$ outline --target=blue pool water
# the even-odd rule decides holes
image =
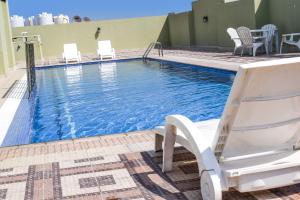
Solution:
[[[31,143],[100,135],[151,129],[164,123],[165,116],[172,114],[182,114],[194,121],[200,121],[220,117],[231,88],[235,74],[234,72],[199,67],[169,62],[162,63],[152,60],[145,63],[140,60],[132,60],[124,62],[80,65],[81,66],[57,67],[37,70],[37,88],[35,100],[35,108],[31,133]]]

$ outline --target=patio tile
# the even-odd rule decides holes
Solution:
[[[89,138],[76,140],[75,145],[81,146],[70,151],[66,148],[59,148],[71,143],[70,141],[54,143],[50,144],[55,151],[50,151],[44,155],[38,155],[34,154],[19,158],[19,154],[15,154],[16,158],[11,157],[1,162],[5,165],[0,170],[0,196],[13,199],[50,199],[54,198],[61,199],[172,199],[196,199],[200,198],[200,183],[198,171],[194,156],[185,149],[181,147],[175,148],[174,170],[165,174],[161,172],[161,166],[162,152],[154,152],[153,149],[146,151],[140,151],[141,146],[147,144],[153,146],[154,137],[150,142],[145,142],[144,135],[132,134],[130,137],[121,134],[117,136],[103,136],[98,138],[98,141],[109,141],[118,138],[119,142],[115,143],[111,142],[111,146],[104,147],[88,146]],[[224,199],[281,199],[288,198],[299,199],[300,185],[280,188],[266,191],[250,193],[240,193],[236,191],[224,192]],[[133,140],[138,147],[134,150],[129,143],[121,144],[124,141],[130,141],[128,138]],[[30,148],[37,149],[35,145],[19,146],[26,149]],[[38,144],[39,148],[44,145],[49,144]],[[97,141],[94,137],[90,141]],[[16,162],[22,161],[22,165]],[[139,138],[133,139],[137,135]]]
[[[200,199],[200,181],[195,156],[182,147],[176,147],[173,166],[173,171],[166,173],[162,173],[161,169],[162,157],[162,152],[154,152],[154,134],[147,132],[141,133],[123,134],[63,141],[6,148],[0,148],[0,153],[9,154],[9,151],[13,151],[10,156],[6,156],[1,160],[0,175],[0,198],[13,199],[101,199],[106,200],[111,199]],[[249,193],[240,193],[234,190],[223,193],[223,199],[227,200],[236,199],[242,200],[267,199],[300,199],[300,184],[292,186],[257,192]],[[99,141],[105,141],[105,145],[94,145],[103,143]],[[41,150],[49,148],[47,151]]]
[[[251,195],[255,197],[258,200],[266,200],[264,199],[273,200],[281,200],[281,198],[280,198],[275,194],[269,191],[259,191],[257,192],[251,192]]]

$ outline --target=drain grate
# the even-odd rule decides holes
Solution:
[[[27,81],[25,80],[16,80],[10,87],[7,91],[3,96],[2,98],[7,98],[22,99],[27,97],[28,96],[27,87]]]

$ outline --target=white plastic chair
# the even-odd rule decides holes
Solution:
[[[172,162],[175,142],[179,143],[196,155],[199,170],[201,189],[203,200],[222,199],[222,192],[233,188],[241,192],[248,192],[269,189],[300,183],[300,81],[299,77],[300,71],[300,57],[287,59],[268,61],[243,65],[239,69],[221,119],[194,123],[184,116],[176,115],[166,117],[166,126],[157,129],[156,141],[155,146],[157,151],[162,148],[162,139],[164,135],[163,168],[164,172],[172,170]]]
[[[272,52],[273,50],[273,40],[275,35],[275,31],[278,30],[276,26],[273,24],[269,24],[262,26],[261,30],[262,28],[262,30],[266,30],[266,32],[263,32],[263,36],[267,39],[266,40],[268,43],[269,52]]]
[[[233,41],[235,45],[234,51],[233,53],[235,56],[236,51],[240,48],[242,47],[242,43],[240,39],[236,30],[237,29],[232,28],[228,28],[227,31],[227,32]]]
[[[65,62],[67,63],[71,61],[75,61],[80,62],[81,60],[81,56],[80,51],[77,50],[77,45],[74,43],[70,43],[72,44],[64,44],[64,50],[63,55],[62,55]]]
[[[238,35],[242,42],[242,49],[241,56],[243,55],[244,49],[252,49],[252,55],[255,56],[256,56],[256,52],[258,48],[263,47],[265,47],[265,41],[259,42],[255,41],[251,34],[251,30],[249,28],[245,27],[239,27],[237,30]],[[267,38],[263,37],[257,37],[255,38],[264,40]],[[266,51],[268,55],[268,48],[266,48]]]
[[[282,49],[284,44],[286,44],[298,47],[299,51],[300,49],[300,38],[297,42],[294,37],[297,36],[299,37],[300,35],[300,33],[293,33],[291,34],[286,34],[282,35],[282,40],[280,50],[280,54],[282,54]]]
[[[109,58],[114,59],[115,57],[115,51],[113,47],[112,49],[111,42],[110,40],[106,40],[104,41],[98,41],[98,48],[97,53],[99,58],[100,56],[100,60],[103,60],[103,58]]]

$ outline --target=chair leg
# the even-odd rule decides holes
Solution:
[[[244,51],[244,47],[242,47],[241,56],[243,56]]]
[[[283,44],[283,42],[281,42],[280,49],[280,54],[282,54]]]
[[[274,43],[270,42],[269,47],[269,53],[272,53],[273,51],[273,44]],[[272,40],[273,42],[273,39]]]
[[[269,55],[269,44],[267,42],[266,45],[264,47],[267,55]]]
[[[201,174],[200,183],[201,187],[201,191],[202,199],[205,200],[210,200],[214,199],[215,200],[222,200],[222,188],[220,179],[217,174],[213,171],[205,171]]]
[[[253,57],[257,56],[256,55],[257,48],[253,47]]]
[[[163,136],[159,135],[160,134],[155,134],[155,151],[157,152],[162,150]]]
[[[172,169],[173,159],[175,140],[176,142],[176,127],[172,125],[166,125],[166,132],[164,140],[164,144],[163,159],[163,164],[162,171],[165,172],[173,170]]]
[[[296,46],[297,46],[300,51],[300,42],[298,42]]]

